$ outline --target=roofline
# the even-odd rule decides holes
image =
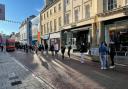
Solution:
[[[43,8],[45,9],[42,9],[40,13],[42,14],[44,12],[54,5],[61,0],[56,0],[54,1],[48,5]]]

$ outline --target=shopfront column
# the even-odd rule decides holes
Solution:
[[[98,39],[97,38],[97,42],[98,46],[100,43],[105,41],[105,27],[103,23],[104,22],[100,22],[98,23],[99,25],[98,31],[99,29],[97,37]]]
[[[97,40],[96,37],[96,30],[97,28],[95,23],[93,23],[92,26],[92,32],[91,30],[92,34],[91,36],[92,42],[91,43],[91,47],[96,47]]]

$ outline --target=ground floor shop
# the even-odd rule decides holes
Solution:
[[[105,40],[107,43],[108,45],[110,42],[111,41],[115,43],[116,51],[120,51],[126,53],[124,52],[128,51],[128,17],[124,17],[120,18],[107,21],[104,22],[105,30]]]
[[[60,39],[61,35],[60,32],[54,32],[56,33],[51,33],[49,39],[49,44],[52,45],[53,43],[53,46],[56,42],[58,44],[59,50],[61,45],[60,42],[61,42]]]
[[[71,45],[74,52],[77,51],[79,51],[80,47],[80,46],[83,42],[86,46],[86,51],[90,48],[91,38],[91,29],[92,29],[91,25],[87,25],[89,26],[83,26],[75,28],[68,29],[62,30],[61,35],[61,40],[62,42],[61,43],[65,45],[67,48],[70,44]]]

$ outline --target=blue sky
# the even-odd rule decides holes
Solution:
[[[6,8],[5,13],[5,19],[10,20],[22,22],[24,19],[31,15],[38,15],[41,8],[43,8],[44,4],[44,0],[0,0],[0,3],[5,4],[5,10]],[[18,32],[19,30],[19,28],[20,24],[12,23],[8,22],[0,21],[0,34],[2,30],[4,32],[2,33],[9,34],[12,32]]]

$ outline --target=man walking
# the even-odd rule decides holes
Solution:
[[[68,50],[68,55],[70,59],[70,52],[72,48],[71,45],[69,45]]]
[[[66,47],[63,45],[61,47],[62,59],[64,59],[64,55]]]
[[[58,58],[58,53],[59,49],[57,41],[54,46],[55,53],[55,57],[56,55]]]

